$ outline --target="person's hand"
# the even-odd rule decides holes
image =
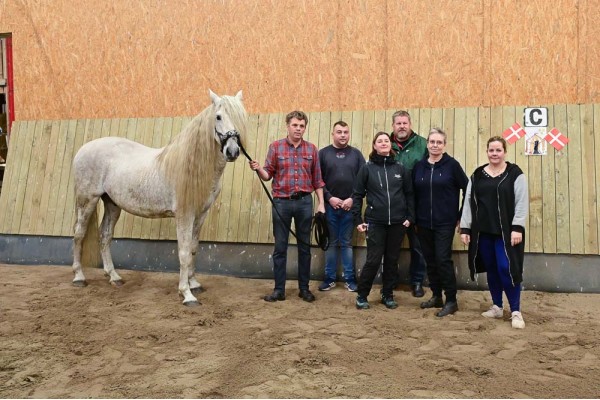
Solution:
[[[407,228],[411,226],[409,225],[411,225],[409,220],[405,220],[402,225],[406,227]]]
[[[346,211],[348,211],[352,208],[353,202],[352,198],[351,197],[346,199],[342,202],[341,208]]]
[[[249,161],[250,168],[255,171],[258,171],[256,170],[260,169],[260,165],[257,161],[253,160]]]
[[[522,241],[522,233],[514,231],[512,231],[511,234],[511,246],[515,246],[521,243]]]
[[[362,233],[367,231],[368,229],[368,224],[366,223],[362,223],[357,226],[357,231]]]
[[[460,234],[461,240],[464,245],[468,245],[470,242],[470,235],[468,234]]]
[[[324,204],[320,203],[319,203],[317,207],[317,212],[321,212],[321,213],[325,214],[326,211],[325,208]]]
[[[342,206],[343,201],[339,198],[335,197],[331,197],[329,201],[330,206],[335,209],[341,208]]]

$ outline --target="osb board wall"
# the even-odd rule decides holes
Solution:
[[[190,121],[189,117],[169,118],[140,118],[46,121],[22,121],[15,124],[3,189],[0,195],[0,233],[38,235],[71,236],[74,222],[74,202],[71,163],[76,152],[86,141],[105,136],[121,136],[155,147],[162,147]],[[600,131],[600,104],[580,105],[549,105],[549,127],[556,127],[571,140],[561,152],[549,146],[547,156],[525,156],[523,140],[509,147],[508,160],[517,163],[524,171],[529,181],[530,211],[527,227],[526,249],[530,252],[543,253],[600,254],[598,217],[600,206],[597,201],[600,189],[600,142],[593,134]],[[272,243],[271,207],[255,173],[250,170],[245,159],[241,157],[236,162],[228,164],[225,170],[222,192],[210,212],[201,234],[201,240],[223,242]],[[485,144],[489,138],[522,119],[523,106],[410,109],[414,130],[425,134],[432,127],[442,127],[448,134],[447,152],[455,157],[470,175],[476,166],[486,163]],[[321,148],[330,143],[331,124],[342,118],[350,124],[352,132],[351,144],[366,154],[370,152],[373,133],[390,129],[392,110],[344,112],[309,112],[309,123],[305,138]],[[284,136],[285,114],[252,114],[245,148],[253,157],[263,164],[269,143]],[[173,219],[143,219],[123,213],[114,233],[116,237],[151,239],[176,239]],[[464,249],[457,236],[454,245],[455,250]],[[355,244],[364,245],[364,237],[358,236]]]
[[[254,113],[284,112],[299,108],[307,111],[362,110],[415,107],[423,108],[533,104],[593,103],[600,101],[600,75],[596,72],[600,61],[600,0],[437,0],[423,1],[401,0],[291,0],[124,1],[21,0],[0,2],[0,33],[13,33],[16,120],[142,117],[196,114],[199,105],[205,103],[208,87],[221,94],[232,94],[243,88],[248,110]]]

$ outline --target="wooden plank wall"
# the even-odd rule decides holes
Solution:
[[[74,202],[71,163],[74,155],[83,143],[103,136],[121,136],[155,147],[162,147],[190,121],[190,117],[139,118],[45,121],[22,121],[15,123],[0,202],[0,233],[30,235],[71,236],[74,222]],[[600,132],[600,104],[539,105],[549,109],[549,128],[556,127],[571,140],[561,152],[548,145],[547,156],[525,156],[523,139],[508,148],[508,160],[521,166],[528,178],[530,194],[530,212],[527,229],[527,251],[535,253],[600,254],[599,238],[600,234],[598,195],[600,190],[600,140],[595,140],[594,132]],[[257,177],[248,167],[244,156],[226,167],[222,192],[210,212],[200,236],[202,241],[272,243],[271,208]],[[522,122],[523,106],[410,109],[414,130],[425,136],[431,127],[442,127],[448,135],[447,152],[458,160],[469,175],[477,166],[486,162],[485,145],[487,140],[515,122]],[[330,143],[331,124],[341,119],[349,123],[352,131],[351,143],[366,155],[370,152],[372,135],[379,131],[389,131],[393,110],[309,113],[310,120],[305,138],[321,148]],[[246,144],[247,152],[263,163],[269,143],[285,135],[285,114],[251,114]],[[147,239],[176,240],[173,219],[143,219],[123,212],[115,231],[115,237]],[[453,245],[456,250],[464,249],[457,237]],[[355,243],[364,246],[364,238],[358,237]]]

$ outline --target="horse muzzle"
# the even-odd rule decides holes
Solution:
[[[240,155],[240,151],[239,147],[236,142],[233,146],[229,144],[225,146],[224,151],[223,153],[225,157],[227,162],[232,162],[236,160],[239,156]]]

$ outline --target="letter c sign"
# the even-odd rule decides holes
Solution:
[[[548,108],[524,108],[524,127],[547,127],[548,123]]]

